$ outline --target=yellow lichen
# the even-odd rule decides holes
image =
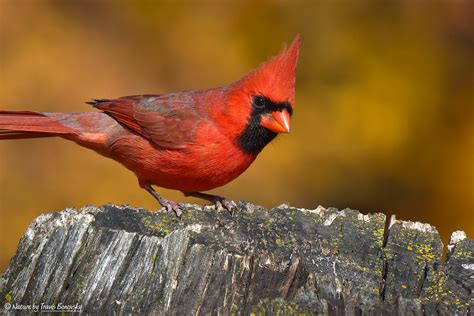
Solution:
[[[373,235],[375,238],[378,246],[382,246],[383,244],[384,231],[384,227],[382,227],[375,231],[374,231]]]
[[[170,229],[168,229],[168,222],[170,221],[165,219],[167,218],[163,218],[158,222],[152,220],[149,216],[142,218],[142,224],[147,228],[153,231],[159,232],[163,234],[164,235],[166,235],[170,233]]]
[[[5,295],[5,300],[9,302],[11,302],[13,299],[11,295],[10,296],[10,292]]]
[[[429,244],[425,244],[421,245],[415,245],[415,247],[414,251],[418,254],[417,257],[419,259],[427,261],[433,261],[435,257],[435,255],[433,252],[433,250]]]
[[[278,238],[278,239],[275,240],[276,243],[281,247],[283,247],[285,245],[284,241]]]

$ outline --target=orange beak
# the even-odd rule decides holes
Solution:
[[[263,115],[262,116],[260,125],[274,132],[279,133],[290,133],[290,116],[287,110],[283,110],[281,111],[275,111],[269,114]]]

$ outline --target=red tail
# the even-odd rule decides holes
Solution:
[[[69,134],[74,133],[74,130],[62,124],[53,118],[41,113],[29,111],[6,111],[0,110],[0,140],[5,139],[10,139],[31,138],[56,136],[60,134]]]

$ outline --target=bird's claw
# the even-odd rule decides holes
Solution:
[[[172,201],[168,201],[163,205],[169,215],[174,213],[179,219],[183,213],[183,210],[185,210],[185,208],[184,204]]]
[[[227,210],[231,215],[236,208],[237,208],[237,204],[232,200],[228,200],[224,198],[220,197],[216,197],[216,198],[214,201],[214,203],[216,207],[216,209],[222,208],[226,210]]]

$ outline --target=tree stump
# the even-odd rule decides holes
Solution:
[[[453,233],[447,252],[446,260],[442,259],[443,246],[437,230],[428,224],[400,221],[392,217],[386,231],[384,214],[364,215],[354,210],[317,207],[314,211],[282,205],[270,210],[240,201],[234,214],[208,206],[189,205],[181,220],[169,215],[126,206],[106,205],[98,208],[90,206],[42,215],[33,221],[22,238],[16,254],[0,279],[1,309],[6,314],[34,311],[80,311],[84,313],[138,313],[166,315],[210,314],[217,315],[240,314],[380,314],[469,314],[473,309],[474,267],[474,243],[461,232]]]

